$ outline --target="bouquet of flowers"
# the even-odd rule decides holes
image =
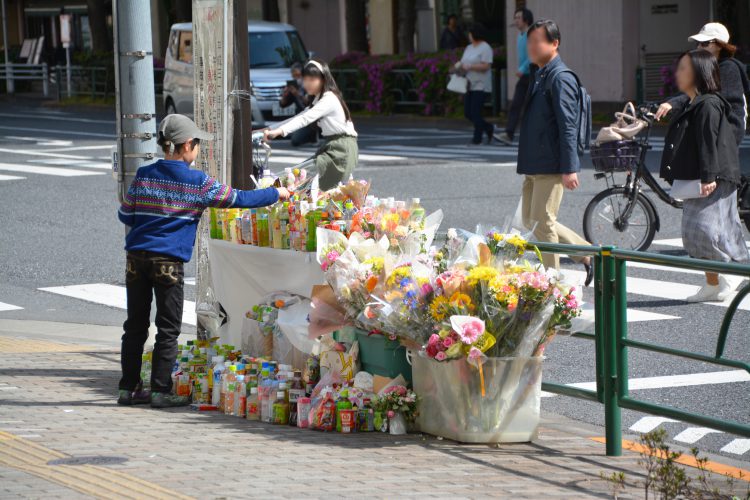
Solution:
[[[393,419],[397,414],[401,414],[407,421],[413,422],[418,414],[417,409],[419,398],[414,392],[409,390],[404,385],[394,385],[385,389],[382,394],[373,399],[371,403],[374,410],[380,412],[389,419]]]

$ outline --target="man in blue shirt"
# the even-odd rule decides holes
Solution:
[[[519,121],[530,83],[531,69],[531,63],[528,56],[527,49],[527,30],[534,22],[532,12],[526,8],[520,8],[515,11],[513,24],[519,31],[517,39],[518,69],[516,73],[518,80],[516,84],[509,112],[508,119],[504,133],[495,136],[497,140],[507,145],[512,145],[515,131]]]
[[[171,394],[172,385],[171,374],[177,354],[177,341],[181,328],[184,292],[184,264],[191,258],[199,221],[204,210],[209,207],[228,208],[251,208],[272,205],[280,199],[289,199],[289,192],[283,188],[272,188],[249,191],[236,190],[189,166],[197,158],[199,141],[212,139],[211,135],[199,129],[192,120],[182,115],[172,114],[164,118],[159,126],[158,141],[165,155],[164,159],[138,169],[118,212],[119,220],[130,228],[126,237],[127,264],[126,273],[127,319],[124,324],[121,352],[122,377],[119,383],[118,403],[123,405],[148,404],[157,408],[189,405],[188,397]],[[156,341],[152,357],[151,393],[144,391],[140,375],[143,348],[148,336],[151,302],[156,295]]]

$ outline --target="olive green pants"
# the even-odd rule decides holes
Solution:
[[[325,144],[318,149],[315,156],[315,165],[319,176],[319,186],[321,190],[328,190],[337,186],[339,182],[347,182],[352,174],[358,163],[358,146],[356,137],[345,135],[338,135],[327,138]]]

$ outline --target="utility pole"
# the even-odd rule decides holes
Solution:
[[[150,0],[113,0],[113,12],[115,63],[117,147],[117,160],[118,196],[121,202],[139,167],[154,160],[156,146],[155,101],[151,27]]]
[[[4,58],[6,77],[6,92],[10,94],[14,94],[14,84],[12,64],[9,58],[8,41],[8,34],[7,36],[8,26],[6,12],[6,0],[0,0],[2,8],[3,46],[4,44]]]
[[[233,135],[231,165],[232,186],[241,189],[250,189],[255,188],[250,177],[253,172],[252,165],[251,140],[252,124],[251,114],[249,64],[249,40],[247,26],[247,1],[233,1],[233,42],[232,67],[235,92],[231,98],[233,116]]]

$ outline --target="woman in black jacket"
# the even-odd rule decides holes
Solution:
[[[740,179],[739,156],[733,128],[728,119],[732,107],[720,93],[719,67],[716,58],[705,50],[694,50],[684,54],[679,61],[676,73],[677,86],[689,98],[683,108],[676,109],[665,139],[665,148],[662,158],[660,175],[672,185],[676,180],[688,182],[688,188],[694,183],[695,195],[683,199],[682,233],[683,246],[691,257],[729,262],[749,262],[750,258],[745,243],[737,207],[737,189]],[[723,301],[738,284],[714,273],[706,273],[707,284],[686,300],[690,302]]]
[[[738,147],[745,135],[748,116],[747,97],[750,93],[750,85],[745,64],[734,58],[737,47],[729,43],[730,35],[726,27],[719,23],[707,23],[699,33],[691,36],[689,40],[697,43],[699,48],[706,50],[718,59],[721,83],[721,95],[731,104],[731,111],[728,118],[733,127],[736,140]],[[667,114],[673,109],[682,109],[690,99],[683,93],[660,105],[655,116],[659,119]]]

